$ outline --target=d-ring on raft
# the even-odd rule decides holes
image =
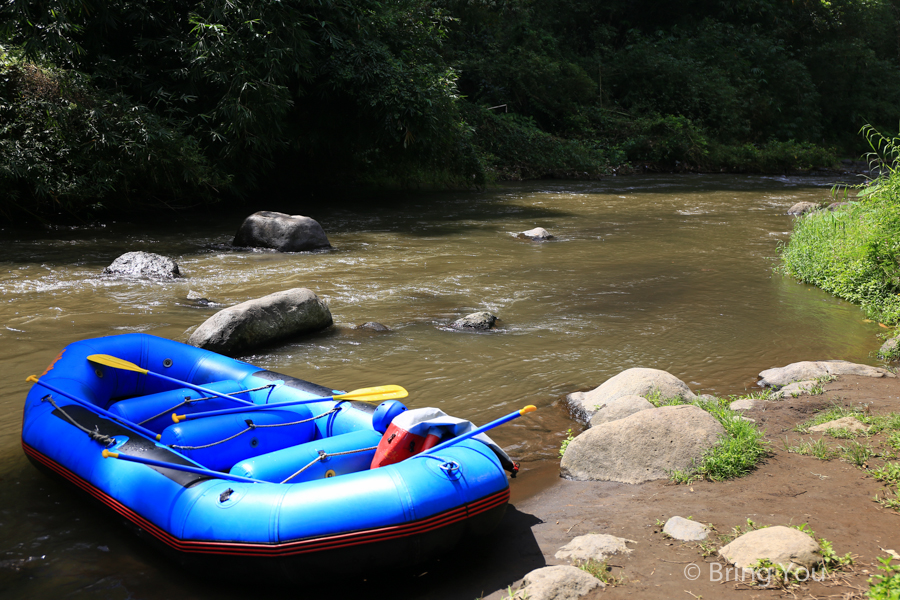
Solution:
[[[510,493],[505,469],[515,473],[517,465],[482,432],[532,410],[531,405],[480,428],[431,408],[409,411],[397,400],[407,393],[397,385],[343,392],[258,368],[244,362],[148,334],[127,334],[80,341],[66,347],[34,384],[26,399],[22,432],[23,450],[36,466],[78,488],[130,525],[139,535],[184,566],[216,577],[299,581],[328,572],[345,573],[354,566],[374,570],[422,562],[451,548],[467,535],[488,533],[502,519]],[[364,400],[385,400],[376,406]]]

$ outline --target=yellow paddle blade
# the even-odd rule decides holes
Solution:
[[[133,371],[144,374],[148,374],[148,370],[142,368],[132,363],[110,355],[100,354],[94,354],[87,357],[90,362],[114,368]]]
[[[519,413],[521,415],[532,412],[538,409],[533,405],[527,405],[527,406],[520,410]]]
[[[333,399],[340,400],[353,400],[367,402],[381,402],[385,400],[403,398],[408,396],[407,390],[400,386],[394,385],[387,385],[374,387],[357,389],[342,395],[335,395]]]

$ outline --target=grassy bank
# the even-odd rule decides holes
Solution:
[[[868,317],[888,325],[900,325],[900,210],[900,171],[891,167],[883,176],[860,189],[856,198],[833,211],[819,210],[796,219],[790,242],[781,249],[782,271],[804,282],[815,285],[841,298],[860,305]]]

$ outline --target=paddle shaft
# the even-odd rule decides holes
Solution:
[[[238,407],[178,415],[173,413],[173,421],[177,423],[185,420],[209,417],[227,414],[240,413],[279,408],[331,400],[357,400],[367,402],[382,401],[390,399],[403,398],[407,396],[408,392],[400,386],[391,385],[374,388],[364,388],[346,393],[332,396],[273,403],[274,404],[255,405],[246,408]]]
[[[257,406],[251,402],[231,396],[206,388],[199,386],[193,384],[151,371],[145,370],[146,374],[152,375],[161,379],[175,383],[202,393],[250,406]]]
[[[152,375],[158,378],[184,386],[197,391],[224,399],[248,405],[255,406],[252,402],[247,401],[231,396],[181,380],[148,370],[128,361],[110,355],[96,354],[87,357],[88,361],[111,368],[134,371],[141,374]]]
[[[250,478],[210,470],[191,466],[165,462],[142,457],[114,452],[107,450],[103,450],[103,458],[116,458],[122,460],[164,468],[188,472],[220,479],[251,483],[267,483],[262,481]]]
[[[509,414],[469,432],[456,437],[424,451],[412,457],[425,455],[434,453],[468,439],[521,416],[526,413],[536,410],[536,406],[530,405],[522,409]]]
[[[96,413],[116,421],[135,430],[136,431],[155,440],[161,439],[160,435],[129,420],[108,411],[52,385],[39,380],[34,375],[26,379],[42,386],[51,391],[61,395],[75,402]]]

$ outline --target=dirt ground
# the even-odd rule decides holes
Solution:
[[[508,597],[528,571],[547,565],[566,564],[552,557],[557,549],[578,535],[604,533],[633,540],[632,553],[610,558],[610,576],[624,580],[622,584],[593,592],[584,598],[727,598],[864,598],[869,579],[887,548],[900,552],[900,513],[872,500],[884,487],[864,470],[840,459],[824,460],[785,451],[785,446],[823,437],[832,448],[850,441],[815,434],[801,435],[792,428],[833,404],[866,408],[873,415],[900,412],[900,378],[842,377],[826,385],[824,394],[777,401],[767,409],[745,412],[765,429],[772,454],[751,475],[737,480],[676,485],[663,481],[634,485],[603,482],[577,482],[558,479],[558,462],[547,461],[512,482],[513,495],[507,516],[496,532],[462,552],[455,552],[418,573],[392,579],[391,583],[370,580],[353,587],[363,595],[383,593],[385,585],[408,598],[498,599]],[[821,581],[809,581],[789,590],[737,581],[735,572],[714,554],[738,526],[746,530],[748,518],[758,526],[808,524],[817,537],[830,541],[837,555],[853,554],[854,565]],[[715,532],[705,550],[697,542],[681,543],[662,534],[661,523],[676,515],[714,526]],[[875,445],[886,434],[859,441]],[[882,461],[873,458],[868,467],[880,466]]]

